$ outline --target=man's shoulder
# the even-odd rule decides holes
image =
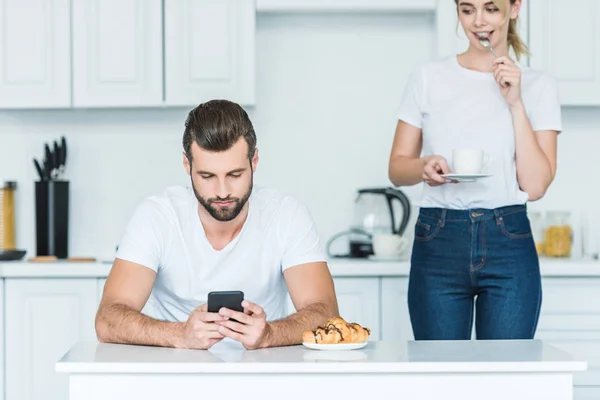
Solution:
[[[278,219],[286,219],[292,216],[300,209],[306,207],[302,200],[300,200],[297,196],[279,189],[266,187],[255,187],[253,190],[252,197],[253,205],[260,215],[262,219],[272,220],[273,218]]]
[[[178,210],[185,209],[189,209],[193,194],[192,194],[191,189],[185,186],[170,186],[160,192],[146,196],[139,203],[138,208],[151,212],[161,214],[164,216],[171,216],[178,213]]]

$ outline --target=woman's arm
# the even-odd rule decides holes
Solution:
[[[553,130],[534,131],[526,111],[521,94],[521,70],[510,58],[503,56],[494,60],[495,71],[494,76],[499,85],[501,92],[507,103],[511,112],[515,137],[515,143],[517,178],[520,188],[527,193],[530,201],[538,200],[542,198],[555,177],[556,165],[557,131]],[[561,112],[555,109],[557,104],[549,110],[543,108],[542,112]],[[550,100],[555,98],[550,91]]]
[[[422,130],[400,120],[398,122],[394,138],[390,157],[388,173],[390,181],[396,186],[409,186],[417,184],[423,180],[422,176],[425,163],[425,160],[421,159],[420,155],[422,147]]]
[[[418,128],[399,120],[397,126],[390,156],[388,174],[390,181],[396,186],[409,186],[417,184],[424,181],[431,186],[435,186],[448,182],[440,174],[450,173],[449,169],[445,160],[439,156],[432,156],[420,157],[422,146],[422,130]]]
[[[530,201],[539,200],[545,195],[546,191],[554,179],[556,171],[557,159],[557,137],[558,133],[555,131],[542,131],[534,132],[532,128],[524,106],[521,101],[511,108],[515,138],[516,164],[518,183],[522,190],[528,193]]]

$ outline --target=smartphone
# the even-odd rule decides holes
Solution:
[[[227,308],[236,311],[243,312],[243,307],[241,304],[244,299],[244,293],[241,291],[212,291],[214,292],[209,292],[208,296],[207,307],[209,312],[217,313],[222,307]]]

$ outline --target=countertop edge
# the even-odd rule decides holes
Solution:
[[[14,262],[0,262],[0,278],[106,278],[112,267],[112,262],[69,262],[41,263],[22,261]],[[328,263],[332,276],[337,277],[375,278],[382,277],[409,277],[410,265],[409,260],[395,261],[373,261],[366,259],[330,259]],[[541,258],[540,262],[541,276],[546,277],[560,277],[567,278],[590,277],[600,277],[600,261],[587,259],[553,259]]]
[[[505,372],[558,373],[569,373],[587,370],[587,362],[583,361],[514,362],[409,362],[386,362],[365,364],[360,362],[345,361],[344,363],[330,362],[318,363],[307,361],[290,363],[228,363],[224,364],[180,363],[118,363],[108,362],[99,364],[90,362],[57,362],[55,372],[74,374],[168,374],[188,373],[209,374],[254,374],[258,373],[271,374],[287,374],[291,373],[302,374],[320,373],[335,374],[358,373],[396,373],[401,374],[422,373],[475,373],[479,374]]]

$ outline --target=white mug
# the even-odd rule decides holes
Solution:
[[[385,234],[374,234],[372,239],[373,247],[373,252],[376,257],[391,258],[399,257],[406,248],[408,244],[408,240],[402,236],[395,234],[387,233]]]
[[[485,164],[484,166],[484,159],[485,155],[483,150],[479,149],[454,149],[452,154],[453,158],[452,164],[453,168],[452,172],[458,174],[477,174],[482,173],[483,170],[489,166],[491,160],[491,156]]]

